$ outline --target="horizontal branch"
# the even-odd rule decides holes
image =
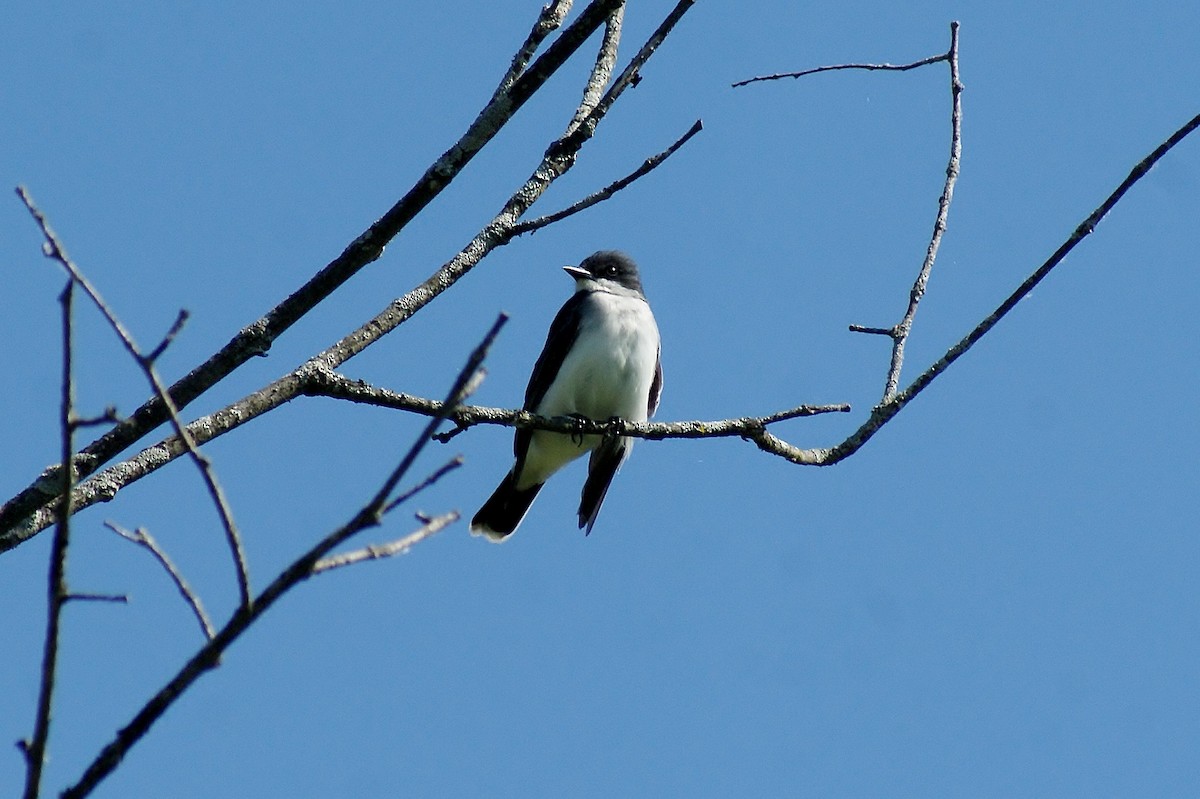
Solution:
[[[121,604],[129,604],[129,596],[124,594],[99,593],[95,592],[72,592],[67,594],[63,597],[64,601],[78,601],[99,602]]]
[[[851,63],[822,66],[794,72],[778,73],[750,78],[731,84],[733,88],[745,86],[752,83],[778,80],[788,78],[796,79],[809,75],[832,71],[849,70],[866,70],[907,71],[949,59],[951,53],[947,52],[909,63],[897,65],[888,63]]]
[[[353,380],[330,370],[311,370],[303,392],[310,396],[325,396],[369,405],[413,412],[429,416],[442,415],[456,424],[455,430],[437,435],[438,440],[445,441],[473,426],[482,424],[525,428],[572,434],[601,434],[612,432],[625,436],[655,440],[679,438],[753,437],[768,425],[791,419],[829,413],[843,413],[851,411],[849,404],[803,405],[764,416],[736,418],[712,421],[636,422],[625,420],[593,420],[570,417],[545,417],[519,410],[469,405],[461,405],[446,414],[441,402],[372,386],[360,380]]]

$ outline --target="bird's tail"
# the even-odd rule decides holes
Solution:
[[[516,530],[532,504],[543,484],[539,483],[524,489],[517,489],[514,472],[510,471],[497,488],[472,519],[469,529],[472,534],[484,536],[494,542],[500,542]]]

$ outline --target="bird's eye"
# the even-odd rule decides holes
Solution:
[[[614,265],[610,265],[606,270],[607,274],[615,276],[617,273],[617,269]]]

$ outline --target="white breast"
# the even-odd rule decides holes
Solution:
[[[635,421],[644,421],[647,417],[647,402],[659,349],[659,333],[648,305],[643,299],[604,292],[593,292],[588,299],[592,306],[585,314],[586,323],[580,330],[576,343],[562,365],[558,375],[537,409],[540,414],[551,416],[577,413],[600,421],[615,416]]]
[[[643,298],[596,290],[587,298],[591,305],[584,314],[586,322],[552,384],[536,410],[538,414],[550,417],[577,414],[603,421],[615,416],[632,421],[645,421],[648,417],[648,396],[655,374],[659,348],[659,333],[649,306]],[[601,441],[599,436],[574,437],[540,431],[534,433],[519,483],[522,487],[543,482],[567,463],[594,448]]]

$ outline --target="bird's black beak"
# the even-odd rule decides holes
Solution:
[[[594,276],[584,268],[576,266],[564,266],[563,268],[566,273],[576,280],[585,279],[590,279]]]

